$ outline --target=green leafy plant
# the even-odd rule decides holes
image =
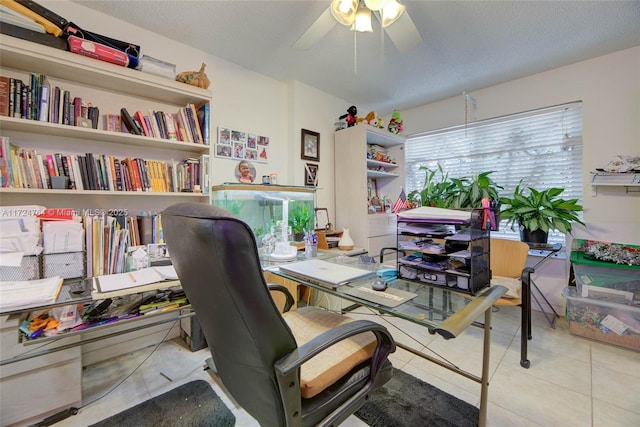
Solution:
[[[422,190],[418,191],[416,190],[409,193],[408,197],[409,201],[413,202],[416,201],[423,206],[440,207],[446,207],[445,203],[452,184],[448,179],[448,174],[445,173],[439,164],[437,169],[432,170],[425,166],[420,166],[420,170],[426,171],[425,175],[425,179]]]
[[[496,201],[499,199],[498,190],[504,188],[493,181],[490,175],[494,171],[483,172],[473,177],[451,178],[450,180],[453,185],[449,188],[445,203],[448,208],[475,208],[482,207],[481,199],[485,198]]]
[[[312,227],[313,216],[311,212],[306,203],[302,202],[294,202],[294,205],[289,214],[289,225],[291,226],[291,230],[294,235],[300,234]]]
[[[437,168],[432,170],[422,165],[419,169],[426,171],[424,184],[422,190],[411,192],[408,197],[410,201],[419,201],[422,206],[427,206],[445,208],[475,208],[482,207],[481,201],[484,197],[495,201],[499,200],[498,191],[504,187],[497,184],[490,176],[494,171],[483,172],[473,177],[449,178],[448,173],[445,173],[442,167],[439,164]]]
[[[537,190],[531,187],[521,187],[522,181],[515,187],[512,197],[500,197],[501,207],[501,218],[507,220],[507,224],[513,231],[515,223],[531,231],[541,230],[547,233],[551,230],[557,230],[564,233],[571,233],[574,222],[584,225],[576,213],[582,211],[583,207],[577,203],[578,199],[564,199],[559,196],[564,192],[564,188],[551,188],[543,190]]]

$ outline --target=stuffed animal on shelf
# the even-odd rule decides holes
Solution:
[[[400,134],[403,130],[403,121],[401,117],[400,113],[398,110],[394,110],[388,126],[388,130],[393,133],[396,134]]]
[[[205,72],[206,63],[202,63],[201,67],[199,71],[188,71],[179,73],[176,77],[177,81],[201,88],[208,89],[210,82]]]
[[[356,119],[356,124],[363,122],[367,124],[372,124],[372,123],[375,118],[375,112],[371,111],[365,117]]]
[[[345,114],[339,117],[339,120],[346,120],[347,124],[347,127],[351,127],[355,125],[356,124],[358,119],[357,116],[357,107],[355,106],[350,106],[347,110],[347,114]]]

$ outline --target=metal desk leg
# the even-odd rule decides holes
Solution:
[[[485,312],[483,344],[483,357],[481,379],[480,411],[479,418],[479,427],[485,427],[487,419],[487,410],[489,370],[491,335],[491,317],[492,307],[489,307]]]
[[[545,316],[551,327],[555,330],[555,322],[560,316],[555,310],[546,297],[537,286],[535,282],[531,279],[531,284],[533,287],[540,295],[546,304],[553,312],[553,316],[550,318],[546,311],[543,308],[540,302],[534,292],[531,295],[539,308]],[[559,244],[554,244],[553,246],[547,249],[542,250],[539,252],[547,252],[547,254],[539,261],[533,267],[534,271],[536,269],[549,259],[553,255],[559,251],[563,246]]]
[[[531,280],[530,275],[535,271],[530,267],[526,267],[522,272],[521,278],[522,286],[521,295],[522,293],[521,318],[521,358],[520,363],[523,368],[530,368],[530,361],[527,359],[528,341],[531,337]]]

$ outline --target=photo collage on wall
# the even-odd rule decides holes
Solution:
[[[269,137],[223,127],[218,127],[218,141],[216,145],[215,155],[219,158],[226,158],[232,160],[247,160],[260,163],[267,163],[269,159]]]

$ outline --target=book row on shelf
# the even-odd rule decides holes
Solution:
[[[86,215],[81,218],[85,233],[86,263],[86,277],[90,277],[122,273],[135,269],[149,267],[149,257],[162,258],[167,257],[162,230],[161,215],[156,213],[147,213],[137,216],[127,216],[125,211],[117,212],[118,215]]]
[[[128,157],[119,159],[112,155],[92,153],[82,155],[57,153],[41,154],[32,149],[26,149],[10,144],[10,137],[0,136],[0,183],[2,188],[62,189],[119,191],[176,192],[208,192],[209,182],[209,154],[201,154],[198,158],[188,157],[181,161],[172,161],[149,160]]]
[[[189,104],[185,107],[178,108],[177,113],[171,114],[166,112],[150,110],[148,116],[138,110],[132,116],[126,108],[122,108],[120,114],[106,114],[106,130],[116,132],[127,132],[142,136],[199,144],[210,145],[209,124],[209,104],[204,104],[196,108],[195,104]]]
[[[79,119],[88,119],[92,128],[98,129],[99,109],[90,103],[86,103],[79,97],[73,97],[69,91],[56,86],[52,88],[45,75],[37,73],[30,73],[29,84],[20,79],[0,75],[0,115],[5,116],[75,126],[79,125]]]
[[[0,116],[12,117],[73,126],[79,126],[96,129],[102,128],[107,131],[129,133],[148,137],[206,145],[210,145],[210,106],[206,103],[200,106],[190,103],[173,113],[149,110],[147,115],[138,109],[131,115],[125,106],[117,113],[108,113],[103,116],[104,123],[101,127],[99,108],[81,97],[72,95],[70,91],[48,83],[46,76],[38,73],[31,73],[29,84],[18,78],[0,76]]]

